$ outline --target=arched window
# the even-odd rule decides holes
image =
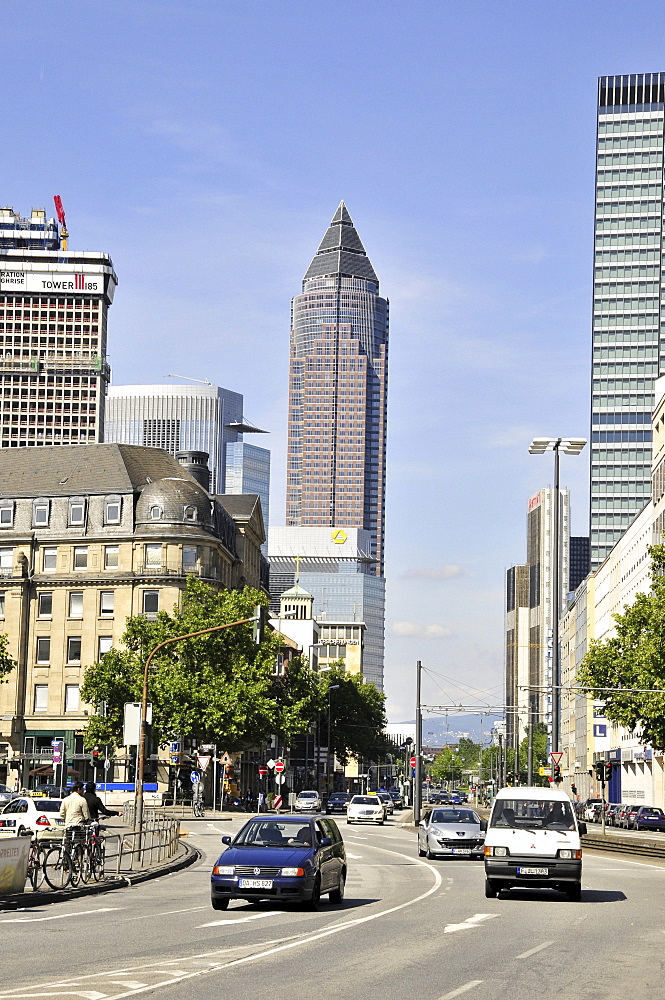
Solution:
[[[153,520],[157,520],[162,519],[163,515],[163,510],[161,506],[156,504],[150,505],[150,518]]]
[[[186,506],[184,510],[184,519],[187,521],[197,521],[197,511],[195,507],[191,506]]]

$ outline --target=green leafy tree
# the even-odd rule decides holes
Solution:
[[[317,705],[318,689],[315,678],[304,661],[293,660],[283,676],[276,675],[275,666],[281,642],[279,634],[268,631],[260,647],[253,642],[253,625],[249,623],[169,644],[152,661],[149,680],[149,697],[153,710],[153,724],[162,742],[179,737],[192,737],[201,742],[222,742],[226,750],[237,751],[266,739],[272,733],[278,732],[285,741],[308,725]],[[182,601],[171,613],[161,612],[154,622],[138,616],[128,618],[121,648],[111,650],[85,672],[81,697],[96,706],[106,703],[107,716],[95,715],[87,727],[85,741],[87,748],[99,745],[121,746],[123,742],[122,727],[124,702],[140,701],[145,660],[152,648],[169,638],[252,617],[255,605],[267,603],[264,594],[252,589],[218,592],[194,577],[189,577]]]
[[[590,688],[594,697],[604,702],[607,718],[633,732],[638,732],[645,741],[661,751],[665,746],[665,545],[650,546],[651,566],[651,591],[647,594],[637,594],[632,605],[626,605],[623,614],[615,614],[615,635],[604,641],[592,641],[577,675],[577,683]]]
[[[384,762],[385,754],[395,751],[384,732],[387,721],[385,714],[385,696],[372,685],[364,683],[361,677],[346,673],[342,664],[337,662],[329,671],[319,675],[319,690],[318,705],[324,730],[327,725],[328,697],[331,697],[331,746],[340,762],[346,766],[351,756]],[[338,685],[337,690],[329,691],[333,685]]]
[[[0,683],[7,682],[9,673],[16,667],[17,663],[8,653],[8,636],[5,634],[0,634]]]
[[[446,746],[441,751],[436,757],[431,765],[430,774],[433,780],[437,783],[445,783],[458,784],[462,778],[462,771],[464,764],[464,758],[454,747]]]

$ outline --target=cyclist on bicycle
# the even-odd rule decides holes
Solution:
[[[87,803],[92,822],[99,822],[100,812],[103,816],[110,817],[119,815],[118,811],[108,810],[96,792],[96,786],[95,782],[88,782],[85,786],[85,790],[84,797]]]
[[[83,794],[83,782],[77,781],[73,786],[72,793],[63,800],[59,812],[59,817],[65,820],[65,830],[74,827],[79,827],[90,820],[90,813],[88,804]]]

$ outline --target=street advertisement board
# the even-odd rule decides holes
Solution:
[[[0,896],[23,892],[25,887],[30,846],[31,841],[29,837],[13,837],[0,840]]]

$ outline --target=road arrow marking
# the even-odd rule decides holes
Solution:
[[[439,1000],[453,1000],[453,998],[457,997],[468,991],[476,986],[480,985],[483,981],[477,980],[479,981],[471,981],[464,985],[442,996]]]
[[[450,933],[475,927],[484,920],[497,917],[501,914],[494,913],[492,914],[475,914],[462,923],[447,925],[444,929],[444,933]]]

